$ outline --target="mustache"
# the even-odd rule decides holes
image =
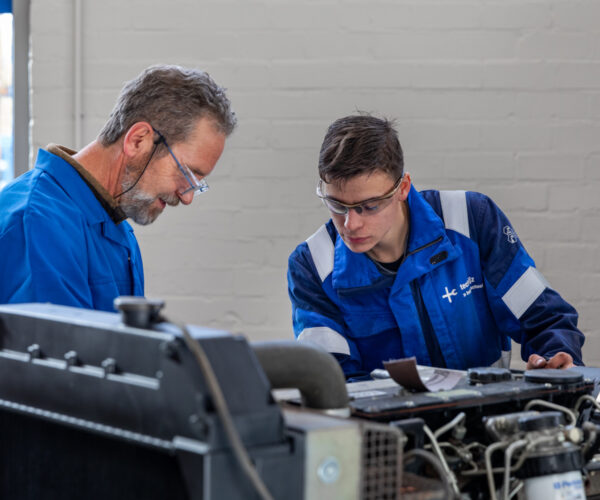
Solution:
[[[152,204],[155,200],[160,199],[170,206],[176,206],[181,202],[178,196],[171,193],[167,194],[159,194],[155,196],[142,191],[135,188],[131,193],[128,198],[135,203],[140,203],[148,205]]]
[[[159,196],[157,197],[164,201],[167,205],[172,206],[177,206],[180,202],[180,200],[178,196],[172,195]]]

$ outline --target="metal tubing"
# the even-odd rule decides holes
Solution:
[[[315,346],[289,341],[275,341],[271,342],[255,342],[251,345],[263,369],[273,388],[297,388],[301,393],[307,407],[320,410],[327,410],[347,408],[349,399],[345,383],[345,378],[340,366],[331,354]]]

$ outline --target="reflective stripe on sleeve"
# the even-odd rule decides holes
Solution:
[[[446,228],[457,232],[469,238],[470,238],[470,234],[466,198],[466,191],[440,191],[440,201]]]
[[[502,298],[504,302],[518,320],[523,314],[533,303],[549,285],[541,273],[535,267],[529,267],[504,295]]]
[[[325,225],[323,225],[311,236],[306,240],[314,263],[321,280],[323,282],[333,270],[334,262],[334,245]]]
[[[307,342],[318,345],[329,352],[350,355],[350,348],[345,338],[339,333],[334,330],[327,327],[314,327],[304,329],[296,339],[300,342]]]

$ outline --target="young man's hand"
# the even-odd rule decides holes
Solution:
[[[571,355],[564,352],[558,352],[548,360],[540,355],[533,354],[529,357],[526,368],[528,370],[535,369],[548,368],[567,369],[575,366]]]

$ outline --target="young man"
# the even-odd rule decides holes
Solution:
[[[415,356],[419,364],[460,369],[478,366],[508,366],[510,359],[510,337],[522,344],[522,358],[528,361],[528,368],[567,368],[582,363],[581,349],[584,339],[577,327],[577,313],[545,280],[526,251],[507,218],[490,198],[478,193],[459,191],[416,191],[407,172],[403,171],[403,153],[392,122],[366,115],[340,118],[329,127],[320,151],[317,193],[331,213],[331,220],[295,249],[289,259],[288,278],[295,334],[298,340],[318,344],[336,356],[348,378],[364,377],[390,359]]]
[[[23,302],[44,302],[112,311],[114,298],[120,295],[144,295],[144,280],[141,256],[132,228],[124,219],[130,218],[139,224],[148,224],[154,221],[167,205],[190,204],[195,194],[208,190],[205,179],[213,170],[223,150],[226,137],[234,130],[236,119],[224,91],[205,72],[173,66],[153,66],[125,85],[107,122],[96,140],[77,152],[53,144],[39,152],[35,168],[5,187],[0,194],[0,303]]]

